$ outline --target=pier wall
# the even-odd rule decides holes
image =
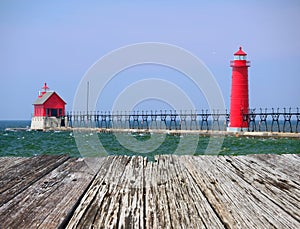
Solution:
[[[58,128],[65,127],[65,117],[42,117],[36,116],[38,117],[32,117],[31,124],[31,129],[34,130],[40,130]]]

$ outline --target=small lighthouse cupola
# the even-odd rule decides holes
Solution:
[[[40,98],[45,94],[46,94],[49,89],[49,87],[48,87],[46,82],[45,81],[43,88],[42,86],[43,91],[40,93],[39,94],[39,98]]]
[[[241,46],[238,51],[234,55],[234,60],[229,62],[232,69],[232,82],[231,86],[230,109],[230,121],[227,130],[237,132],[242,131],[246,131],[248,128],[248,121],[243,119],[243,114],[248,114],[249,108],[249,104],[248,81],[248,67],[250,67],[250,61],[246,61],[247,55],[242,49]]]

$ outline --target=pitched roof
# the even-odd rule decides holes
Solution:
[[[242,47],[240,47],[238,51],[235,53],[233,54],[235,55],[239,55],[244,56],[248,55],[242,50]]]
[[[41,105],[45,103],[53,94],[55,94],[66,104],[64,100],[53,91],[49,91],[47,92],[43,95],[41,96],[43,97],[38,97],[33,104],[34,105]]]

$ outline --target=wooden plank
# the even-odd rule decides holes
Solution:
[[[269,161],[264,160],[260,160],[261,156],[253,155],[255,156],[231,157],[222,157],[220,161],[223,165],[227,164],[231,171],[237,174],[249,184],[254,187],[260,192],[286,212],[291,216],[300,222],[300,207],[299,203],[300,197],[300,176],[297,175],[298,179],[295,181],[293,173],[289,173],[291,169],[299,167],[300,163],[300,157],[298,163],[293,166],[289,164],[293,164],[292,155],[284,155],[286,156],[275,155],[271,157],[268,156],[273,165],[278,165],[273,168],[269,166]],[[286,167],[280,170],[282,164]]]
[[[55,168],[47,174],[34,182],[25,190],[21,192],[12,199],[0,207],[0,220],[1,224],[8,228],[57,228],[64,220],[72,210],[77,203],[81,195],[82,195],[94,176],[82,159],[73,158],[66,161],[58,167]],[[53,157],[58,160],[63,158],[59,157]],[[52,158],[47,157],[48,160],[52,160]],[[37,159],[34,158],[31,160],[35,161]]]
[[[0,182],[0,206],[1,206],[21,192],[27,188],[35,182],[61,164],[68,159],[68,156],[58,156],[56,157],[52,156],[48,156],[41,156],[30,158],[32,159],[22,161],[22,163],[18,163],[9,167],[6,171],[1,173]]]
[[[223,225],[206,199],[187,171],[182,165],[178,157],[163,156],[159,156],[156,163],[148,162],[141,157],[115,157],[110,164],[105,175],[101,170],[79,205],[69,223],[67,228],[89,227],[91,225],[96,228],[104,227],[117,228],[153,228],[186,227],[190,225],[204,228],[207,226],[223,227]]]
[[[191,200],[189,201],[188,208],[189,208],[194,205],[196,210],[198,214],[192,215],[192,212],[188,212],[189,216],[193,218],[194,220],[197,219],[195,222],[192,222],[192,226],[195,223],[202,222],[206,229],[207,227],[220,228],[224,228],[224,225],[207,199],[207,198],[201,190],[199,186],[203,184],[197,184],[195,179],[194,178],[189,172],[187,167],[182,163],[184,159],[184,157],[176,157],[178,166],[181,170],[183,174],[182,178],[179,177],[179,180],[183,186],[187,189],[182,192],[184,193],[186,198],[190,198]]]
[[[279,171],[289,177],[289,179],[293,179],[296,182],[300,180],[300,177],[299,173],[300,169],[300,154],[297,155],[293,154],[275,155],[267,155],[255,154],[257,155],[252,155],[251,158],[256,159],[260,162],[260,164],[264,163],[264,167],[267,167],[273,170]]]
[[[175,228],[179,227],[182,228],[188,227],[191,225],[196,228],[205,228],[209,226],[216,228],[223,228],[224,226],[199,188],[195,181],[182,162],[185,157],[171,156],[159,156],[157,168],[161,171],[157,173],[156,181],[159,182],[153,185],[154,189],[160,186],[165,188],[166,198],[162,195],[160,190],[157,190],[156,195],[157,196],[166,200],[162,202],[166,203],[169,214],[168,218],[170,222],[166,221],[164,227],[168,227],[170,225]],[[160,179],[164,176],[164,180]],[[150,198],[146,197],[148,201]],[[162,211],[166,209],[161,209]]]
[[[107,220],[112,220],[112,215],[113,217],[115,211],[114,208],[118,208],[121,198],[118,184],[119,180],[124,172],[126,166],[130,161],[129,157],[123,156],[125,157],[106,157],[104,165],[100,169],[94,181],[84,196],[75,212],[73,216],[70,220],[66,228],[86,228],[92,225],[96,228],[101,226],[107,225]],[[116,223],[114,222],[110,222],[110,226]]]
[[[167,188],[168,182],[168,175],[167,168],[162,168],[165,164],[163,156],[155,156],[156,164],[148,163],[147,166],[151,166],[149,172],[145,173],[145,180],[146,196],[145,198],[146,204],[145,208],[146,212],[146,228],[170,228],[171,226],[170,210],[168,204]]]
[[[6,172],[9,168],[10,167],[15,165],[18,164],[22,163],[24,161],[29,159],[30,158],[22,157],[0,157],[0,174],[5,173],[6,173]],[[0,175],[1,178],[3,176],[1,175]]]
[[[212,207],[218,216],[218,217],[226,227],[230,228],[236,226],[236,221],[233,216],[231,211],[227,208],[231,201],[225,200],[227,199],[222,198],[223,193],[221,189],[217,189],[216,186],[219,182],[220,178],[214,171],[209,171],[212,169],[212,165],[204,160],[209,156],[200,156],[199,161],[192,157],[185,157],[184,163],[188,171],[198,185],[199,188],[206,198],[209,203]],[[212,156],[210,159],[214,159]],[[210,173],[213,172],[213,174]]]
[[[297,228],[300,226],[299,221],[290,214],[283,210],[284,207],[279,207],[279,204],[265,195],[259,190],[253,187],[251,183],[244,180],[237,171],[233,172],[231,163],[224,164],[224,157],[218,157],[200,156],[202,157],[188,158],[188,162],[190,165],[189,170],[198,181],[197,184],[202,183],[201,189],[205,194],[223,222],[228,226],[233,227],[274,227],[281,228],[286,227]],[[243,160],[244,157],[240,156],[238,160]],[[252,171],[252,175],[256,175],[256,171]],[[294,203],[299,205],[299,200]]]

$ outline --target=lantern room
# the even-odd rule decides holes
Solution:
[[[247,54],[242,50],[242,47],[240,47],[238,51],[235,53],[234,54],[234,60],[246,60],[246,58]]]

